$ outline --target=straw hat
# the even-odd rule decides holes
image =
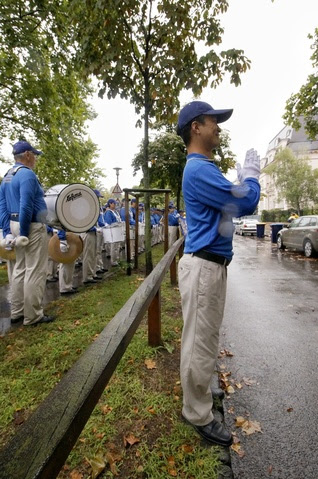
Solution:
[[[65,264],[71,263],[79,257],[83,250],[83,243],[81,237],[71,232],[66,232],[66,238],[69,248],[67,252],[63,253],[60,249],[60,241],[58,235],[54,234],[50,240],[48,246],[48,252],[50,257],[55,261],[59,263],[67,263]]]

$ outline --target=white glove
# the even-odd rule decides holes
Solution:
[[[17,247],[24,247],[28,245],[29,243],[29,238],[24,236],[18,236],[15,243]]]
[[[258,180],[260,175],[260,161],[259,157],[254,157],[250,158],[247,158],[244,163],[243,168],[242,168],[240,163],[237,163],[236,168],[237,166],[237,176],[240,183],[244,182],[246,178],[254,178]]]
[[[5,238],[5,246],[4,244],[5,249],[9,251],[13,250],[16,241],[15,237],[11,234],[7,234]]]
[[[69,246],[66,240],[60,240],[60,251],[63,253],[67,253],[69,249]]]

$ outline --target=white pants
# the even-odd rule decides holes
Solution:
[[[97,247],[96,233],[95,231],[92,231],[81,234],[83,241],[83,258],[82,262],[83,278],[83,282],[91,279],[95,276],[96,268],[96,245]]]
[[[57,277],[58,263],[55,261],[49,256],[48,255],[47,274],[47,279],[49,279],[51,280]],[[51,233],[47,233],[47,237],[48,243],[53,236],[53,234]]]
[[[104,269],[103,261],[102,257],[103,243],[104,243],[102,230],[100,229],[99,231],[97,228],[96,235],[96,270],[100,270]]]
[[[24,247],[16,247],[16,264],[12,272],[11,285],[12,298],[11,301],[11,317],[14,319],[24,316],[24,325],[35,323],[43,317],[43,308],[42,304],[46,282],[48,254],[46,225],[39,223],[31,223],[29,235],[29,244]],[[18,222],[10,221],[10,227],[11,231],[14,236],[18,236],[20,232],[20,226]]]
[[[169,248],[171,247],[173,243],[177,240],[177,236],[178,226],[168,226],[168,234]]]
[[[71,291],[73,286],[73,278],[75,267],[75,260],[74,262],[66,264],[62,263],[59,264],[59,289],[60,293]]]
[[[226,291],[227,270],[225,266],[190,255],[185,253],[178,264],[179,281],[184,325],[182,335],[180,372],[183,391],[183,416],[195,425],[205,425],[212,421],[213,417],[212,410],[212,404],[211,383],[216,364],[218,352],[219,330],[223,319]]]

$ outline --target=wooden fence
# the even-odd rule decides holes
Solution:
[[[52,479],[56,478],[84,427],[117,366],[147,310],[148,314],[149,343],[153,346],[159,346],[161,341],[160,328],[160,287],[165,275],[169,268],[171,273],[171,283],[176,284],[176,253],[182,251],[183,238],[179,238],[172,246],[134,294],[130,298],[122,308],[108,324],[93,343],[83,354],[31,416],[21,427],[0,453],[0,479]]]

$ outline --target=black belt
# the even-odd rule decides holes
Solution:
[[[228,266],[230,263],[232,261],[222,256],[214,254],[205,250],[199,250],[201,251],[194,252],[193,255],[198,257],[224,266]]]
[[[10,216],[10,220],[12,221],[19,222],[19,213],[11,213]],[[32,218],[31,222],[33,222],[31,223],[37,222],[35,218]]]
[[[14,221],[19,222],[19,213],[11,213],[10,218],[11,221]]]

